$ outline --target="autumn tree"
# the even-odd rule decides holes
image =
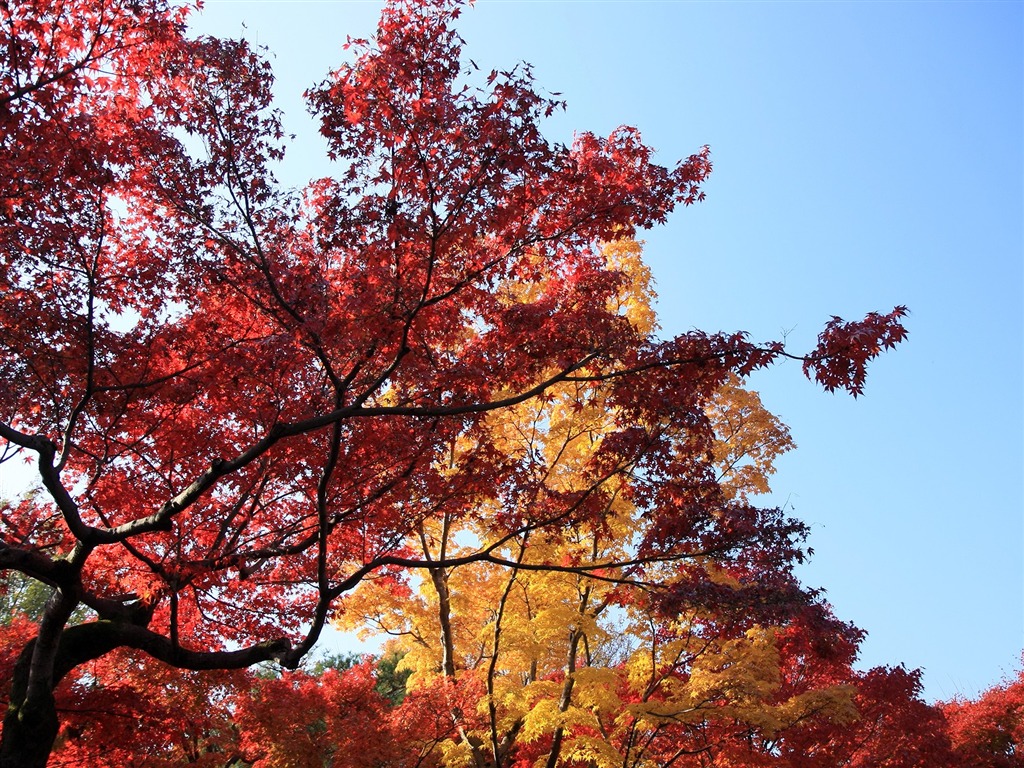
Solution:
[[[725,383],[791,354],[779,343],[754,344],[742,333],[692,332],[664,341],[617,303],[631,276],[606,250],[697,199],[711,165],[705,148],[671,168],[657,165],[635,129],[579,134],[570,147],[547,142],[538,124],[562,104],[536,92],[526,66],[482,75],[462,62],[455,1],[407,0],[386,5],[374,40],[352,42],[352,59],[307,93],[339,172],[294,192],[277,184],[272,169],[284,156],[285,138],[271,102],[271,67],[246,42],[187,36],[188,10],[156,0],[25,0],[0,6],[0,440],[34,469],[38,491],[1,503],[0,568],[46,585],[47,599],[14,663],[0,750],[0,766],[44,766],[59,730],[54,692],[87,682],[89,664],[148,656],[183,673],[238,670],[270,659],[294,668],[314,644],[339,599],[365,580],[402,590],[410,571],[428,580],[466,563],[568,581],[610,573],[608,585],[679,564],[687,578],[674,578],[676,606],[715,586],[716,560],[770,572],[799,548],[800,524],[726,495],[713,469],[708,403]],[[862,392],[867,361],[905,335],[900,308],[850,324],[833,318],[802,365],[825,388]],[[511,450],[499,423],[515,424],[552,403],[593,423],[600,445],[575,460],[571,477],[550,477],[535,450]],[[637,533],[628,548],[580,540],[567,558],[544,560],[544,541],[576,529],[600,535],[603,522]],[[447,545],[444,532],[469,526],[479,533],[475,546]]]
[[[343,628],[393,636],[389,647],[402,653],[401,666],[412,673],[408,688],[450,712],[449,738],[434,742],[433,757],[445,765],[516,766],[580,764],[594,766],[698,765],[732,749],[750,757],[749,738],[737,739],[736,733],[779,733],[813,718],[848,724],[858,716],[847,679],[860,633],[832,619],[826,606],[797,584],[790,569],[803,555],[796,545],[804,531],[797,522],[746,505],[747,496],[766,491],[776,457],[792,446],[787,428],[762,407],[758,396],[730,378],[704,403],[708,437],[692,455],[693,424],[678,428],[668,445],[687,465],[709,471],[720,514],[758,533],[731,538],[704,522],[687,531],[691,538],[704,532],[702,549],[664,559],[630,557],[635,544],[650,537],[661,521],[635,506],[639,493],[680,492],[666,477],[651,485],[642,468],[632,467],[628,483],[615,480],[602,513],[564,527],[533,530],[499,547],[512,567],[461,559],[494,535],[485,519],[428,521],[409,543],[427,560],[456,562],[398,583],[367,580],[341,601],[336,620]],[[543,400],[522,405],[491,420],[495,438],[506,455],[529,455],[548,493],[593,485],[588,470],[616,431],[615,405],[603,398],[582,403],[577,385],[558,385]],[[631,274],[614,301],[637,324],[649,321],[649,295],[636,243],[619,242],[605,251]],[[834,649],[802,654],[803,678],[784,680],[784,659],[799,641],[807,650],[815,641]],[[840,674],[813,677],[808,671],[825,655]],[[475,502],[486,513],[492,502],[483,494]],[[449,462],[458,464],[461,446],[454,446]]]
[[[973,701],[962,697],[945,703],[942,708],[948,723],[948,734],[960,763],[975,768],[1018,768],[1024,764],[1024,669],[1013,678],[1005,679]]]

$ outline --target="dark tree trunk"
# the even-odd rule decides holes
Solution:
[[[43,701],[37,701],[30,703],[22,702],[20,706],[11,705],[4,719],[2,737],[0,741],[0,768],[45,768],[59,730],[59,723],[52,694]]]
[[[27,699],[29,670],[35,644],[34,639],[23,649],[14,667],[10,691],[11,700],[4,718],[2,734],[0,734],[0,768],[45,768],[59,730],[59,723],[52,691],[31,700]]]

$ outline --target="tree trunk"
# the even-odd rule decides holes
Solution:
[[[442,568],[433,568],[429,570],[432,582],[438,595],[438,616],[441,629],[440,638],[442,650],[442,667],[444,675],[449,679],[454,679],[456,674],[453,631],[451,624],[451,606],[447,572]]]
[[[0,768],[45,768],[59,730],[59,722],[52,692],[48,691],[29,700],[27,695],[29,670],[35,644],[33,639],[23,650],[14,667],[10,693],[11,701],[4,718],[2,733],[0,737]]]
[[[52,694],[44,701],[24,702],[18,707],[11,705],[4,719],[2,738],[0,742],[0,768],[45,768],[59,730],[59,723]]]

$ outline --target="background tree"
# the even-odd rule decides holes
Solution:
[[[778,733],[812,718],[843,724],[857,718],[849,676],[859,633],[829,618],[827,608],[797,585],[789,569],[801,555],[790,540],[803,534],[799,524],[745,505],[748,494],[767,492],[774,459],[792,445],[786,427],[764,410],[757,395],[729,380],[704,404],[709,438],[691,446],[692,425],[675,434],[670,450],[689,467],[703,467],[719,497],[715,513],[758,534],[715,542],[716,531],[705,528],[702,551],[661,560],[631,559],[630,553],[661,521],[639,513],[626,486],[611,494],[602,513],[566,529],[544,529],[507,546],[514,569],[476,562],[432,570],[428,578],[396,587],[367,580],[343,600],[337,621],[346,629],[370,628],[394,637],[389,646],[403,652],[402,667],[412,672],[409,687],[449,708],[449,738],[437,744],[435,757],[448,765],[681,765],[737,749],[750,760],[749,739],[737,739],[737,733]],[[582,404],[576,387],[555,387],[543,402],[526,404],[491,420],[504,454],[533,456],[535,470],[552,491],[592,485],[587,472],[615,425],[614,407],[602,399]],[[474,519],[424,528],[412,543],[427,559],[454,558],[487,542],[489,526]],[[803,663],[803,679],[783,685],[780,642],[789,648],[797,641],[844,647],[844,653],[831,652],[842,672],[829,678],[808,675],[811,653]],[[649,289],[641,272],[625,283],[615,302],[638,324],[648,317]],[[640,255],[637,245],[620,242],[606,252],[609,259]],[[488,495],[478,496],[479,515],[496,514]],[[594,561],[620,565],[598,569],[577,567]],[[633,484],[652,480],[635,468]],[[552,569],[551,563],[578,565]]]
[[[1009,679],[985,692],[976,700],[957,698],[943,705],[942,709],[949,724],[948,728],[953,747],[961,764],[979,768],[1016,768],[1024,764],[1024,669],[1015,678]]]
[[[270,66],[243,42],[186,36],[187,11],[157,1],[32,0],[0,8],[0,439],[35,463],[40,492],[3,505],[0,567],[46,584],[50,591],[34,630],[14,664],[0,750],[0,766],[43,766],[59,730],[55,693],[64,681],[76,686],[93,662],[128,664],[139,652],[179,670],[236,670],[271,659],[294,668],[314,644],[337,599],[367,578],[399,589],[408,568],[430,577],[474,561],[522,572],[525,541],[598,524],[622,498],[637,520],[655,520],[622,556],[531,563],[531,570],[581,576],[602,570],[799,548],[800,525],[724,497],[706,457],[712,447],[706,405],[721,386],[787,354],[780,343],[753,344],[741,333],[689,333],[665,342],[628,317],[615,302],[629,276],[602,248],[664,220],[674,206],[696,201],[710,165],[706,148],[670,169],[655,164],[636,130],[622,127],[606,138],[583,132],[570,147],[548,144],[537,124],[561,105],[536,93],[526,67],[481,76],[461,62],[455,2],[414,0],[386,5],[375,41],[355,41],[354,58],[308,94],[340,172],[294,193],[277,185],[271,167],[284,156],[284,136],[271,103]],[[600,445],[564,482],[551,484],[532,452],[508,453],[495,415],[552,400],[590,412],[604,408]],[[905,336],[900,308],[852,324],[834,318],[803,365],[825,388],[862,392],[867,361]],[[471,522],[481,527],[480,546],[449,555],[444,532]],[[698,568],[677,599],[706,584]]]

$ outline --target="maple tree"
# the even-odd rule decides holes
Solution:
[[[29,456],[38,478],[38,491],[0,504],[0,568],[47,585],[47,599],[14,661],[0,748],[0,766],[44,766],[60,729],[54,693],[88,683],[91,666],[148,657],[182,673],[239,670],[270,659],[293,669],[311,648],[341,598],[363,582],[400,592],[413,571],[443,587],[443,573],[470,564],[549,581],[555,591],[601,582],[577,615],[631,585],[673,574],[650,607],[661,616],[715,600],[738,617],[774,589],[799,595],[786,564],[800,555],[801,524],[725,491],[714,469],[714,433],[707,409],[721,387],[790,354],[780,342],[753,343],[742,333],[689,333],[664,341],[628,297],[644,281],[628,238],[697,199],[711,166],[706,148],[670,168],[657,165],[635,129],[621,128],[605,138],[582,132],[569,147],[546,142],[538,123],[562,105],[536,92],[526,66],[481,76],[461,60],[454,1],[388,3],[374,41],[352,41],[353,60],[307,94],[339,171],[295,193],[273,178],[287,141],[271,102],[271,67],[246,42],[187,36],[188,10],[156,0],[27,0],[0,5],[0,426],[5,458]],[[867,362],[905,336],[901,307],[849,323],[833,318],[803,362],[805,373],[827,388],[862,393]],[[553,463],[543,452],[592,438],[596,446]],[[533,417],[544,449],[507,431]],[[750,589],[718,583],[722,566]],[[473,543],[448,538],[457,530],[473,531]]]
[[[1005,680],[984,693],[976,700],[957,698],[941,706],[948,723],[949,736],[960,763],[975,768],[1015,768],[1024,762],[1024,668],[1014,678]]]

